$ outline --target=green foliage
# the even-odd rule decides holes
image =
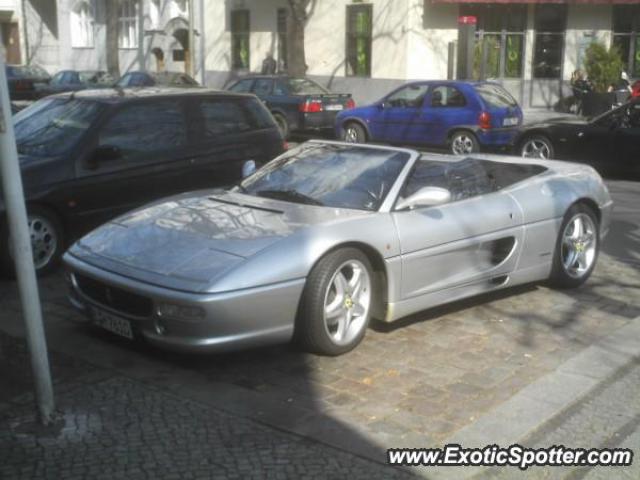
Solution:
[[[590,44],[585,53],[584,65],[588,78],[597,92],[606,92],[609,86],[617,83],[619,79],[624,66],[620,52],[615,46],[608,50],[603,44],[595,42]]]

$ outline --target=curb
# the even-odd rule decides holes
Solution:
[[[463,428],[447,439],[443,444],[459,444],[465,447],[482,447],[495,444],[505,447],[518,443],[540,428],[556,416],[583,398],[601,383],[640,356],[640,317],[637,317],[560,365],[557,369],[525,387],[508,400],[499,405],[472,424]],[[466,479],[479,475],[491,467],[421,467],[415,470],[423,476],[433,480]]]

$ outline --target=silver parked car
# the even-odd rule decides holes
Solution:
[[[575,287],[583,283],[594,269],[602,236],[608,228],[612,201],[599,175],[589,166],[559,162],[491,156],[455,157],[389,147],[310,141],[273,160],[232,189],[194,192],[166,199],[113,220],[76,242],[64,256],[73,304],[98,325],[129,338],[139,336],[159,346],[188,351],[216,351],[296,340],[307,350],[334,356],[353,349],[363,339],[371,317],[390,322],[421,310],[469,296],[527,282],[549,280],[558,287]]]

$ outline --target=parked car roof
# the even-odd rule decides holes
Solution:
[[[198,89],[187,89],[176,87],[157,87],[115,88],[82,90],[77,92],[67,92],[55,95],[52,97],[62,98],[66,97],[80,99],[88,99],[114,103],[121,101],[140,98],[174,96],[186,96],[190,95],[197,96],[209,95],[235,97],[246,97],[251,95],[206,88]]]

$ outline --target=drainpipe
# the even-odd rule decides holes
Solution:
[[[205,22],[205,13],[204,0],[199,0],[200,8],[200,60],[201,82],[202,85],[205,86],[206,78],[206,61],[205,57],[206,53],[206,45]]]
[[[189,10],[188,13],[189,28],[188,33],[189,55],[189,74],[194,78],[196,70],[194,62],[195,58],[194,31],[194,0],[189,0],[188,5]]]

